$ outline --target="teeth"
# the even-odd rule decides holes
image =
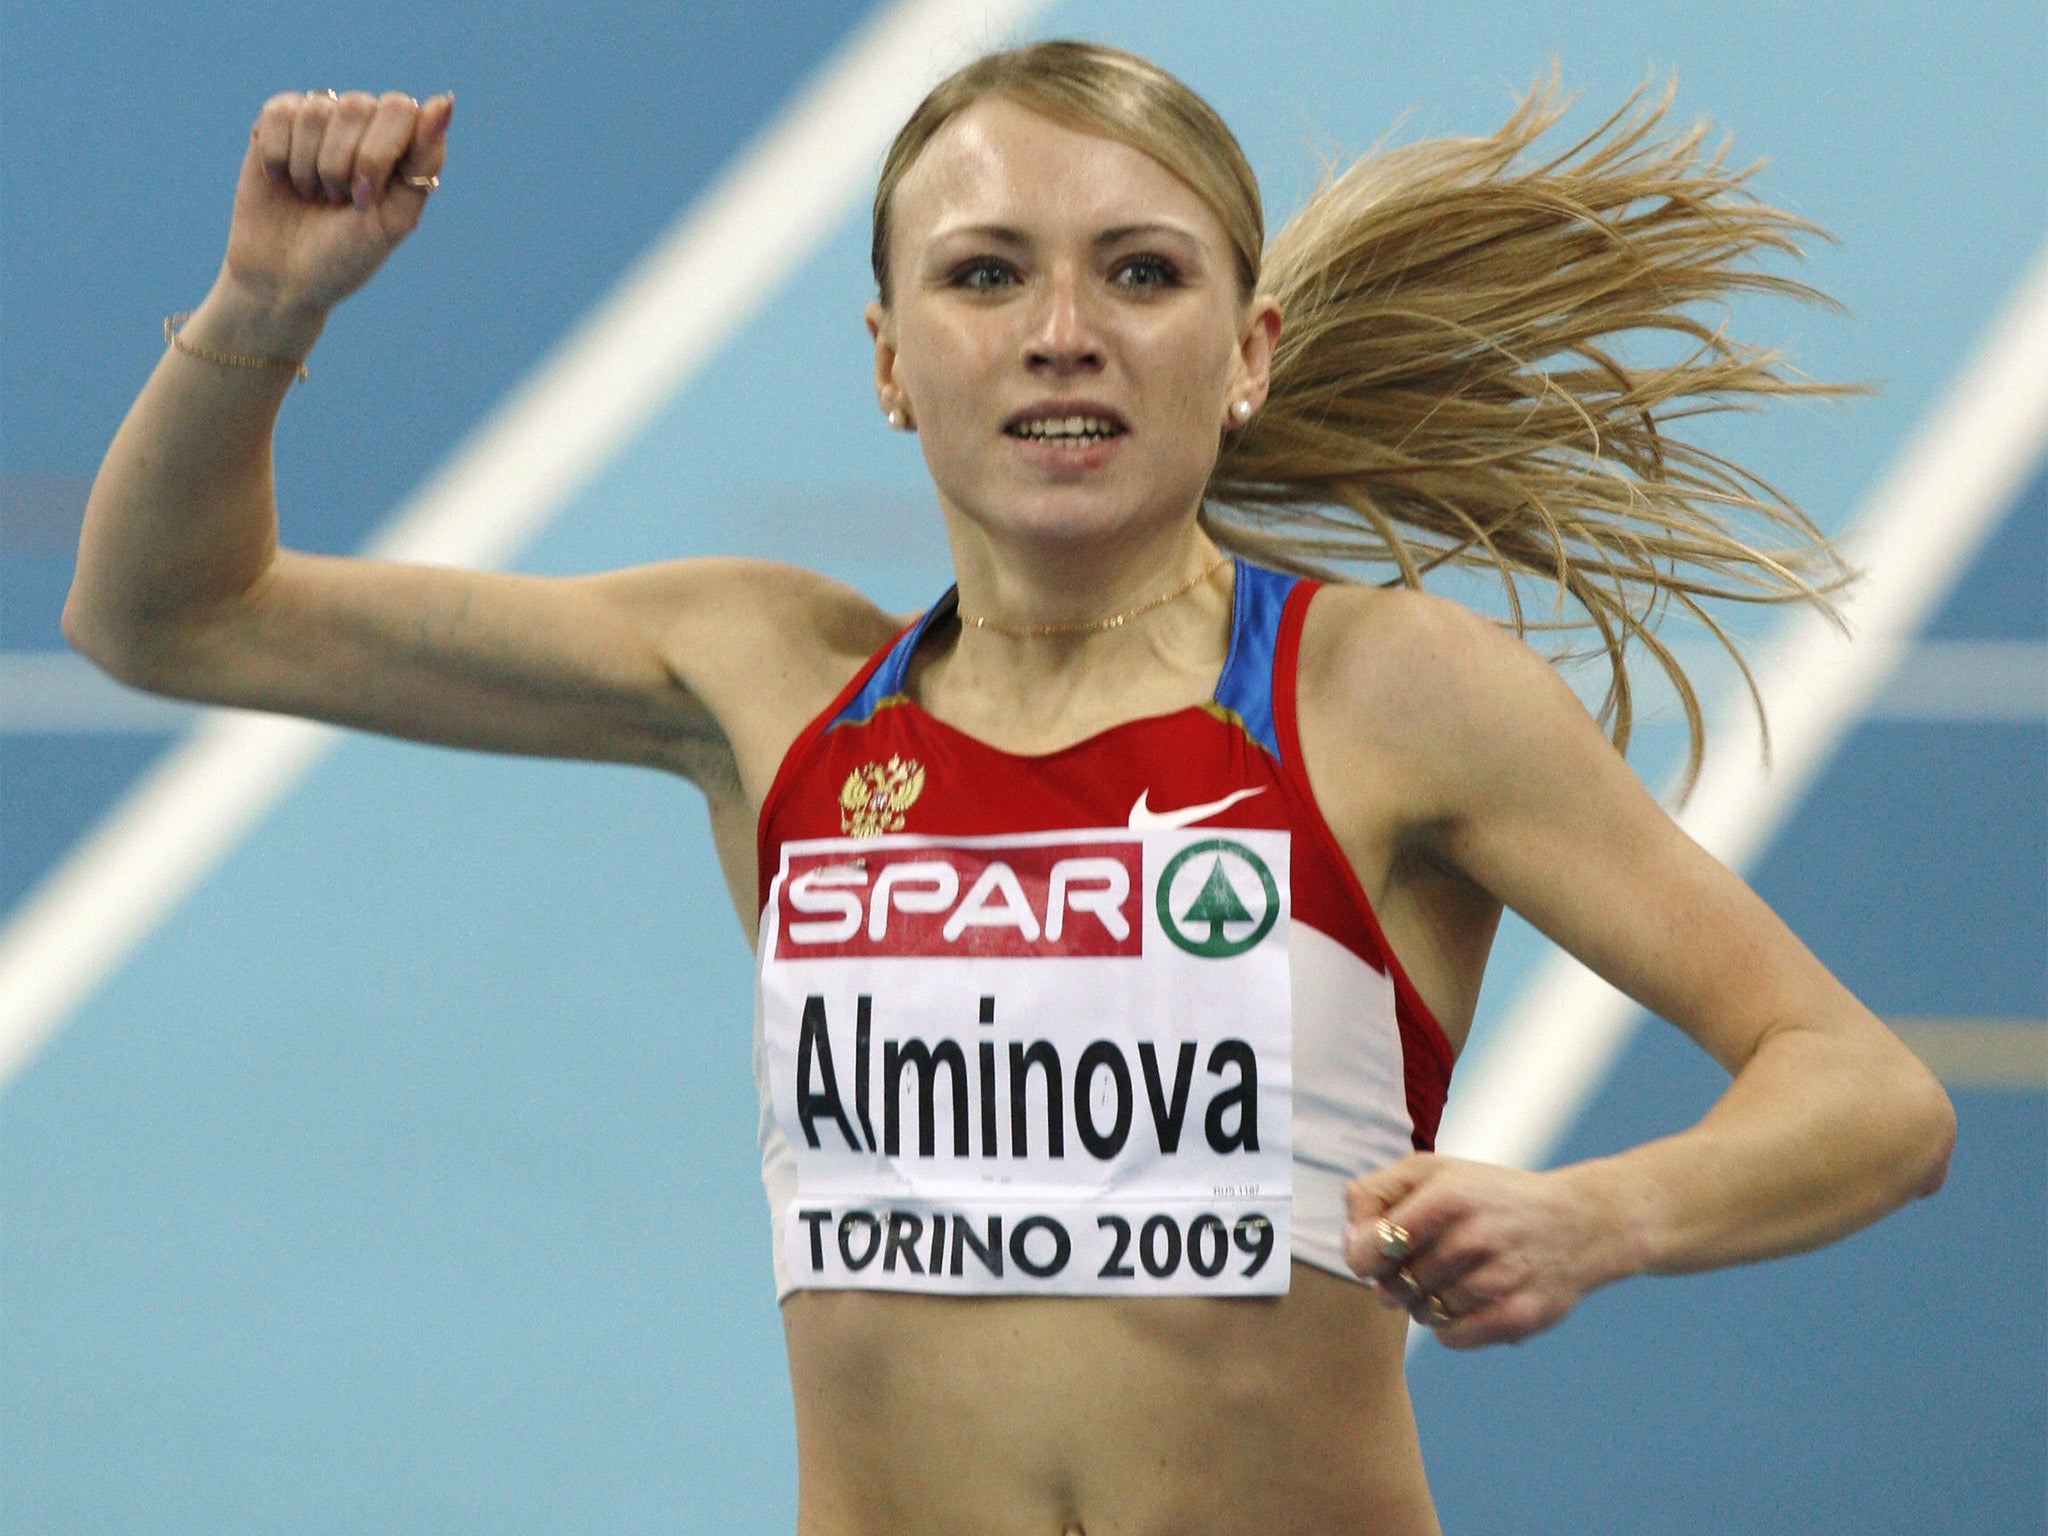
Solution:
[[[1107,419],[1082,416],[1070,416],[1063,418],[1041,418],[1028,421],[1014,429],[1016,435],[1043,440],[1094,440],[1116,435],[1119,429]]]

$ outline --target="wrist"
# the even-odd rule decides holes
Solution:
[[[1554,1170],[1589,1217],[1590,1228],[1583,1257],[1590,1288],[1658,1270],[1659,1203],[1655,1188],[1621,1158],[1596,1159]]]
[[[215,349],[296,364],[307,356],[324,328],[328,311],[323,307],[289,301],[276,294],[254,290],[224,271],[200,304],[185,321],[181,332],[193,341]]]

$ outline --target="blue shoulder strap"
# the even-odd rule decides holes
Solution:
[[[1300,578],[1236,559],[1229,650],[1213,696],[1277,762],[1279,755],[1271,689],[1279,627],[1287,596]],[[830,722],[830,726],[867,720],[889,699],[903,693],[908,666],[915,649],[932,624],[950,612],[957,600],[957,587],[950,590],[894,642],[867,679]]]
[[[1274,666],[1280,622],[1288,595],[1301,578],[1255,565],[1236,559],[1232,623],[1228,653],[1215,692],[1215,702],[1236,717],[1247,731],[1277,762],[1280,757],[1273,707]]]
[[[894,641],[866,681],[828,723],[827,730],[845,723],[859,723],[868,719],[889,699],[903,693],[908,666],[918,644],[933,623],[948,612],[957,603],[957,587],[948,590],[919,620]]]

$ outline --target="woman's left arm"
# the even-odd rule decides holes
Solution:
[[[1397,1264],[1376,1247],[1373,1226],[1383,1216],[1409,1233],[1408,1273],[1456,1316],[1438,1335],[1453,1347],[1516,1340],[1554,1324],[1591,1288],[1631,1274],[1684,1272],[1784,1255],[1834,1241],[1942,1184],[1955,1130],[1944,1090],[1910,1051],[1847,991],[1745,884],[1688,837],[1645,790],[1555,671],[1528,647],[1447,603],[1403,599],[1407,735],[1396,747],[1428,770],[1405,778],[1428,787],[1412,818],[1423,854],[1459,870],[1634,999],[1687,1032],[1734,1076],[1724,1095],[1696,1126],[1613,1156],[1535,1173],[1418,1153],[1351,1185],[1349,1261],[1398,1300]]]

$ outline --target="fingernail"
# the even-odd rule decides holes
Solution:
[[[373,189],[371,181],[366,174],[358,173],[353,181],[353,202],[358,209],[368,209],[373,199]]]

